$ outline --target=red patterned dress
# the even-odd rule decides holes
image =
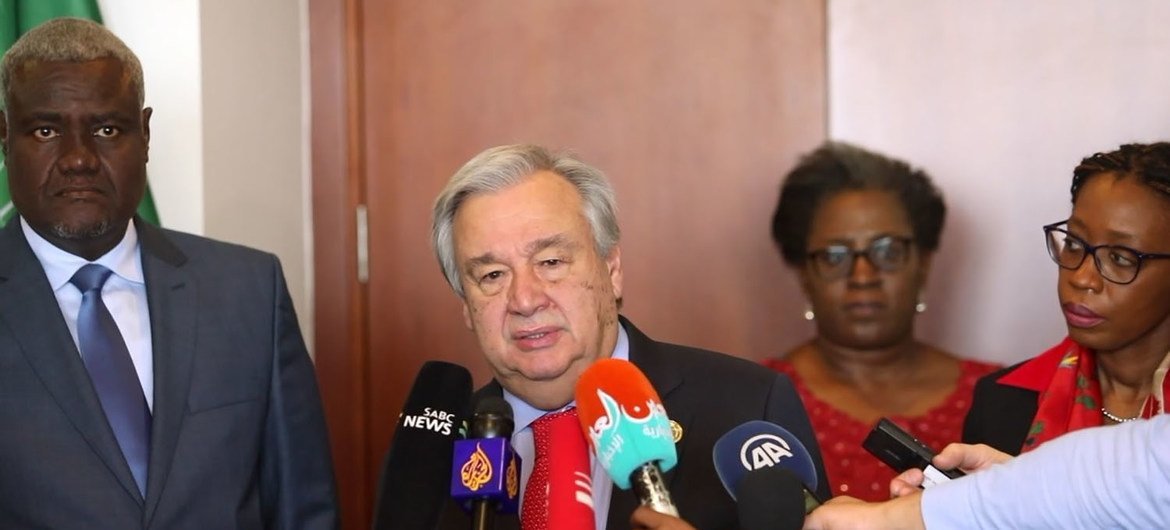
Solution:
[[[873,426],[859,421],[813,395],[790,363],[779,359],[764,360],[764,365],[787,375],[792,379],[807,411],[819,445],[833,495],[847,495],[868,501],[889,500],[889,482],[897,473],[862,448],[862,442]],[[996,365],[963,359],[960,363],[960,376],[955,389],[943,402],[919,417],[893,416],[888,418],[937,451],[952,442],[960,441],[963,421],[970,404],[975,384],[980,377],[998,369]]]

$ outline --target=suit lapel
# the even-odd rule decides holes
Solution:
[[[72,339],[43,269],[25,239],[18,219],[14,218],[0,233],[0,318],[12,331],[28,363],[69,420],[127,492],[141,504],[141,496],[102,409],[79,353]]]
[[[185,413],[194,356],[197,307],[196,285],[188,270],[183,267],[187,258],[166,236],[160,229],[136,219],[141,248],[141,257],[146,287],[151,328],[154,365],[154,406],[145,517],[148,526],[158,502],[174,459],[175,449]]]
[[[691,423],[693,412],[675,403],[672,398],[683,381],[682,373],[659,350],[659,344],[648,337],[639,330],[627,319],[620,317],[620,321],[628,336],[630,361],[642,371],[658,393],[671,420],[679,423],[685,433]],[[629,524],[629,517],[640,503],[632,490],[623,490],[613,487],[607,523],[607,528],[626,528]],[[676,445],[679,462],[683,461],[684,453],[688,439],[684,436]],[[665,473],[665,478],[668,489],[673,490],[676,471],[672,470]]]

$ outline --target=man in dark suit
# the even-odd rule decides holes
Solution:
[[[0,476],[0,528],[331,529],[337,526],[335,491],[323,415],[312,368],[277,258],[271,254],[153,227],[133,215],[144,193],[151,109],[143,107],[142,69],[135,55],[101,25],[76,19],[55,19],[25,34],[4,56],[0,76],[5,110],[0,114],[0,146],[6,156],[11,197],[18,215],[0,231]]]
[[[818,493],[829,496],[817,445],[799,398],[785,377],[748,361],[712,352],[657,342],[642,334],[630,321],[619,316],[623,279],[613,190],[601,172],[571,157],[551,154],[539,146],[518,145],[492,148],[473,158],[451,178],[435,204],[432,233],[436,253],[446,278],[462,300],[465,323],[475,334],[496,378],[476,395],[502,395],[513,407],[516,423],[512,442],[523,460],[521,496],[527,495],[534,450],[532,423],[543,415],[572,405],[576,381],[590,365],[602,358],[629,359],[645,374],[663,400],[667,414],[677,426],[676,441],[679,463],[665,478],[682,518],[701,529],[738,528],[735,504],[722,487],[712,463],[712,448],[717,438],[743,422],[762,419],[781,425],[799,437],[812,454],[819,476]],[[625,528],[638,502],[633,492],[614,489],[612,481],[595,461],[592,465],[592,493],[596,527]],[[452,508],[444,515],[442,528],[466,528],[467,521]],[[516,518],[497,520],[501,528],[518,527]],[[557,521],[549,521],[549,528],[560,528]]]

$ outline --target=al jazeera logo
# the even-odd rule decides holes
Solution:
[[[493,475],[493,470],[492,465],[487,455],[482,449],[478,443],[475,450],[461,468],[460,476],[463,485],[471,491],[476,492],[491,480]],[[511,491],[514,471],[514,466],[510,466],[508,471],[509,489]]]
[[[506,489],[509,499],[515,499],[518,495],[518,458],[511,458],[507,468],[505,480],[506,484]]]
[[[510,446],[508,438],[497,437],[484,439],[456,440],[450,476],[451,496],[467,509],[471,508],[473,501],[480,500],[489,500],[495,503],[500,513],[515,513],[518,507],[517,499],[519,491],[519,460]]]

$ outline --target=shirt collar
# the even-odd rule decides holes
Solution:
[[[575,406],[575,400],[556,410],[544,410],[534,407],[505,389],[503,391],[504,399],[512,406],[515,429],[515,433],[524,430],[533,422],[545,414]],[[629,361],[629,342],[627,333],[619,323],[617,339],[614,350],[610,358]]]
[[[68,283],[73,275],[83,266],[90,263],[99,264],[111,270],[118,276],[127,281],[141,285],[145,283],[138,251],[139,245],[136,228],[133,220],[129,223],[123,238],[115,247],[93,262],[60,249],[36,233],[21,216],[21,228],[28,243],[44,270],[51,287],[55,292]]]
[[[1090,351],[1085,349],[1067,336],[1062,342],[1039,355],[1025,362],[997,379],[997,383],[1039,392],[1047,390],[1066,356],[1075,352],[1081,355],[1093,355]]]

